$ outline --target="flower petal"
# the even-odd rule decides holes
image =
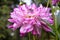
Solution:
[[[16,22],[12,19],[8,19],[9,22]]]
[[[49,26],[43,23],[42,22],[43,29],[48,32],[51,32],[52,30]]]
[[[23,25],[20,29],[20,33],[25,33],[29,32],[33,30],[33,27],[32,26],[28,24],[29,25]]]

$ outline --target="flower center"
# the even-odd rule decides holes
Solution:
[[[28,18],[32,18],[36,15],[31,14],[33,15],[28,15],[28,14],[24,17]]]

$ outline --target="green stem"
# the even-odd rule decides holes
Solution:
[[[30,33],[27,35],[29,36],[29,40],[30,40]]]
[[[42,37],[41,35],[41,40],[44,40],[44,31],[42,29],[42,35],[41,33]]]
[[[50,0],[48,0],[47,4],[47,8],[49,6]]]
[[[38,40],[37,34],[35,37],[35,40]]]
[[[33,40],[35,40],[35,36],[33,34]]]
[[[52,5],[51,6],[52,10],[52,14],[54,21],[54,26],[53,24],[55,33],[56,37],[55,35],[55,40],[58,40],[58,36],[59,34],[57,28],[58,27],[57,24],[57,19],[55,14],[54,16],[54,11]],[[50,1],[50,5],[51,3],[52,0]]]
[[[47,39],[50,40],[50,35],[47,31]]]
[[[57,17],[55,16],[54,20],[55,24],[54,22],[55,28],[56,36],[56,40],[58,40],[58,37],[60,40],[59,36],[59,33],[57,29],[58,25],[57,24]]]

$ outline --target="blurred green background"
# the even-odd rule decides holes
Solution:
[[[17,35],[13,35],[15,34],[17,33],[15,33],[6,27],[10,24],[8,21],[9,15],[13,8],[16,7],[19,2],[18,0],[0,0],[0,40],[18,40]],[[19,37],[19,36],[18,35],[18,37]]]

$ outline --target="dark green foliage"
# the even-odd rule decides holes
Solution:
[[[14,37],[11,36],[12,31],[7,28],[7,25],[11,24],[8,22],[9,15],[12,10],[11,5],[14,4],[14,5],[18,3],[17,1],[13,0],[0,0],[0,40],[15,40]]]

